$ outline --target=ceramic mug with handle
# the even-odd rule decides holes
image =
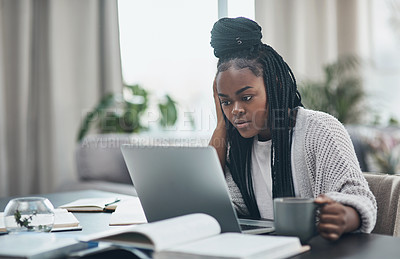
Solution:
[[[286,198],[274,198],[274,217],[275,231],[277,235],[291,236],[295,236],[299,237],[302,243],[307,243],[311,238],[317,234],[316,224],[317,214],[318,205],[314,203],[314,198],[305,198],[290,197]]]

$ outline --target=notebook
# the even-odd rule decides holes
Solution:
[[[161,146],[150,146],[123,144],[121,148],[127,167],[141,203],[148,222],[153,222],[165,219],[193,213],[205,213],[214,217],[219,223],[221,227],[221,232],[239,232],[256,234],[272,232],[274,230],[272,221],[239,219],[234,208],[217,154],[215,149],[211,146],[203,147]]]

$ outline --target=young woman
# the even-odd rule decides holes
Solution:
[[[273,218],[273,197],[314,197],[317,204],[325,204],[320,210],[318,229],[320,235],[329,240],[336,240],[344,233],[358,230],[364,232],[371,232],[376,222],[376,202],[360,169],[351,140],[342,124],[336,119],[328,114],[303,108],[294,75],[289,67],[278,53],[268,45],[262,43],[261,27],[255,22],[246,18],[223,18],[215,23],[211,32],[211,42],[215,56],[219,58],[214,85],[214,96],[218,122],[210,143],[217,151],[236,208],[240,216],[254,218]]]

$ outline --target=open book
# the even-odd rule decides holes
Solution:
[[[73,213],[69,212],[65,209],[54,209],[55,216],[54,223],[53,227],[51,231],[52,232],[71,230],[81,230],[82,228],[78,220],[73,214]],[[3,232],[7,232],[4,222],[4,213],[0,211],[0,233]]]
[[[114,211],[118,205],[121,200],[121,199],[114,197],[110,197],[112,198],[89,198],[79,199],[69,203],[60,206],[60,208],[62,208],[66,209],[71,212],[101,212],[106,210],[110,211]]]
[[[154,250],[153,257],[157,259],[168,258],[244,258],[249,259],[267,255],[270,258],[285,258],[309,250],[309,246],[302,246],[298,238],[294,237],[266,236],[235,233],[220,233],[220,227],[217,221],[212,217],[208,215],[200,213],[196,213],[164,220],[147,224],[132,226],[106,231],[83,237],[80,241],[97,241],[110,242],[117,245],[128,246]]]

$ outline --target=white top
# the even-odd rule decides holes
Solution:
[[[357,210],[361,217],[361,225],[360,230],[363,232],[371,232],[374,227],[376,222],[377,208],[375,198],[370,190],[367,182],[361,171],[351,140],[346,130],[340,122],[332,116],[326,113],[299,108],[296,119],[295,130],[293,134],[292,151],[292,167],[293,179],[296,196],[306,198],[315,198],[321,194],[325,194],[332,199],[345,205],[351,206]],[[249,214],[239,189],[233,179],[228,168],[225,168],[225,177],[231,194],[232,200],[239,215],[245,216]],[[228,155],[230,152],[230,147],[228,147]],[[228,163],[229,157],[226,158]]]
[[[258,141],[257,136],[254,140],[252,151],[252,164],[251,166],[252,170],[253,186],[257,203],[260,213],[261,218],[269,219],[273,219],[273,209],[272,188],[271,165],[271,147],[272,143],[271,140],[267,141]]]
[[[252,150],[252,166],[251,164],[252,172],[253,186],[255,194],[256,201],[258,206],[261,218],[274,220],[273,209],[272,179],[271,170],[271,148],[272,142],[271,140],[265,141],[259,141],[257,135],[254,139],[254,142]],[[294,186],[295,196],[299,196],[297,181],[293,181]],[[296,179],[296,171],[292,170],[293,179]],[[292,157],[292,169],[293,167],[293,155]],[[293,143],[294,141],[295,134],[293,137]]]

